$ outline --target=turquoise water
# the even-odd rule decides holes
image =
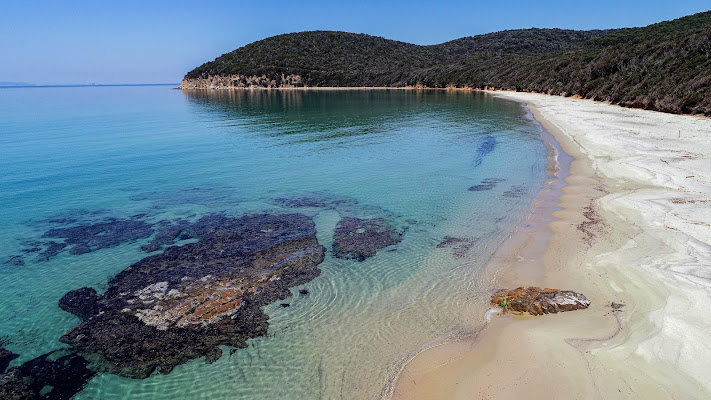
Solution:
[[[540,137],[540,128],[520,105],[477,93],[433,91],[214,91],[185,93],[162,86],[142,87],[24,88],[0,89],[0,297],[0,344],[21,355],[12,366],[63,346],[57,339],[80,320],[56,307],[65,292],[88,285],[103,291],[109,278],[146,255],[139,248],[148,238],[78,255],[63,252],[45,262],[24,250],[63,218],[97,221],[143,214],[148,222],[181,218],[193,219],[213,211],[238,215],[258,211],[285,211],[271,200],[298,195],[341,196],[355,199],[356,205],[340,212],[366,216],[385,216],[404,232],[403,241],[363,262],[325,257],[321,275],[304,286],[311,294],[289,298],[290,308],[269,305],[270,335],[250,341],[250,346],[232,353],[225,347],[222,358],[209,366],[200,358],[176,367],[170,374],[135,380],[107,374],[96,376],[76,398],[129,399],[220,398],[269,399],[359,399],[380,397],[407,358],[429,345],[479,329],[484,323],[489,287],[480,274],[489,257],[528,212],[546,177],[546,148]],[[329,249],[340,210],[296,209],[314,217],[320,242]],[[489,177],[501,180],[489,190],[467,191]],[[447,236],[467,239],[454,247],[436,246]]]

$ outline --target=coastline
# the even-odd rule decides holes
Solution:
[[[226,87],[221,86],[198,88],[187,88],[179,86],[175,90],[192,91],[196,91],[215,90],[219,91],[230,90],[255,91],[269,90],[284,91],[307,91],[311,90],[320,91],[347,90],[345,91],[362,90],[416,90],[429,91],[433,90],[438,91],[472,91],[485,92],[484,90],[466,87],[444,87],[442,88],[418,86],[403,86],[399,87],[387,86],[345,86],[341,87],[325,86],[298,86],[262,87]]]
[[[396,381],[392,399],[473,398],[704,398],[711,390],[707,379],[711,374],[711,366],[703,364],[711,352],[703,337],[711,321],[701,310],[711,297],[709,243],[711,215],[702,209],[711,196],[703,186],[711,176],[709,168],[701,165],[703,156],[711,153],[701,134],[711,124],[707,119],[625,108],[597,102],[537,94],[496,91],[488,93],[525,104],[573,160],[552,221],[527,224],[515,232],[497,252],[487,271],[493,287],[512,287],[530,285],[570,289],[584,293],[593,303],[588,310],[538,317],[505,315],[493,317],[486,329],[471,337],[441,345],[420,353],[407,364]],[[610,302],[625,303],[621,311],[613,311]],[[686,185],[689,176],[697,178],[694,184]],[[545,215],[536,210],[530,216]]]
[[[558,202],[563,189],[567,184],[565,180],[568,176],[572,159],[560,146],[553,135],[537,120],[529,109],[526,117],[539,125],[543,141],[548,149],[547,172],[548,177],[545,181],[542,188],[531,201],[528,213],[511,234],[496,250],[487,264],[481,281],[488,287],[494,288],[496,284],[496,275],[504,270],[501,265],[516,260],[537,264],[526,269],[520,268],[517,273],[530,275],[531,279],[540,275],[544,268],[539,262],[552,234],[547,225],[554,220],[553,212],[559,209]],[[433,360],[428,357],[426,362],[431,365],[447,363],[459,353],[472,350],[478,339],[495,321],[497,316],[502,316],[497,308],[491,307],[486,313],[486,323],[483,327],[464,336],[437,341],[424,348],[412,353],[410,357],[401,364],[399,373],[381,394],[381,398],[410,398],[411,393],[404,397],[399,392],[395,395],[396,384],[405,369],[413,367],[411,362],[426,352],[430,352],[439,359]],[[420,398],[439,399],[440,387],[434,387],[431,396],[425,395]]]

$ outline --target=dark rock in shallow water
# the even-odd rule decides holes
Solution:
[[[165,246],[169,246],[180,240],[195,239],[208,235],[214,228],[215,221],[214,216],[210,217],[204,217],[193,223],[183,219],[179,219],[173,222],[163,221],[158,224],[163,226],[156,234],[152,240],[147,244],[140,247],[144,252],[152,252],[160,250]]]
[[[271,200],[271,203],[284,207],[291,208],[334,208],[340,206],[349,205],[351,206],[357,204],[356,200],[349,197],[318,193],[309,193],[305,194],[299,194],[291,196],[275,198]]]
[[[32,253],[39,252],[43,249],[40,247],[27,247],[29,248],[22,249],[22,253],[27,254]]]
[[[47,261],[54,257],[66,248],[67,244],[66,243],[52,242],[47,242],[45,250],[39,254],[38,261]]]
[[[107,218],[98,221],[80,221],[76,218],[62,218],[48,220],[51,224],[60,226],[46,231],[41,237],[54,240],[42,242],[30,242],[28,248],[22,250],[23,253],[32,253],[39,252],[37,261],[48,261],[68,248],[70,254],[77,255],[88,253],[97,250],[118,245],[122,243],[132,241],[150,236],[153,232],[152,226],[143,220],[146,214],[139,214],[125,219]]]
[[[474,245],[478,239],[474,238],[462,238],[449,236],[445,236],[441,242],[435,247],[440,248],[451,248],[454,256],[459,258],[464,257],[467,253]]]
[[[283,308],[287,308],[290,307],[290,304],[288,303],[282,303],[279,305]]]
[[[14,266],[24,266],[25,264],[24,257],[23,257],[19,255],[15,255],[8,258],[4,263],[4,264]]]
[[[514,312],[527,312],[532,315],[540,315],[588,308],[590,301],[582,294],[571,291],[566,291],[548,288],[544,289],[536,287],[520,287],[512,290],[503,290],[494,294],[491,299],[492,304]]]
[[[153,232],[151,225],[142,220],[143,215],[137,215],[127,219],[120,219],[110,218],[102,222],[85,224],[67,227],[51,229],[44,233],[43,238],[62,239],[64,243],[53,242],[52,246],[56,246],[51,253],[49,247],[43,254],[50,258],[69,245],[73,246],[70,250],[71,254],[82,254],[104,248],[115,246],[122,243],[150,236]]]
[[[505,191],[502,195],[505,197],[512,198],[517,198],[521,197],[526,194],[527,190],[526,190],[525,186],[521,185],[512,185],[509,190]]]
[[[484,184],[479,184],[477,185],[472,186],[467,190],[470,191],[485,191],[493,189],[495,186],[496,185]]]
[[[8,350],[3,347],[0,347],[0,374],[4,372],[7,368],[11,361],[20,356]]]
[[[507,179],[497,178],[487,178],[482,180],[480,184],[472,186],[467,190],[472,191],[485,191],[494,189],[498,184],[505,181]]]
[[[218,216],[214,215],[201,218],[197,221],[192,223],[187,220],[179,219],[173,222],[163,221],[158,224],[163,226],[149,243],[140,248],[146,252],[153,252],[159,250],[165,246],[169,246],[180,240],[197,239],[209,235],[214,231],[216,222],[220,223],[217,218],[223,218]]]
[[[300,291],[299,289],[299,294],[303,296],[308,295],[309,293],[309,291],[305,289],[301,289]]]
[[[68,292],[60,299],[58,304],[61,309],[76,315],[83,319],[87,319],[101,312],[101,308],[98,302],[102,299],[93,288],[85,287]]]
[[[109,289],[101,296],[86,288],[69,292],[60,302],[62,308],[82,317],[84,321],[64,334],[60,340],[75,347],[89,359],[110,372],[133,378],[145,378],[155,370],[167,374],[174,366],[205,355],[207,362],[218,356],[219,344],[245,348],[247,339],[267,334],[268,317],[262,310],[262,306],[290,295],[289,287],[304,284],[320,274],[317,264],[323,261],[325,250],[317,241],[315,226],[311,219],[301,214],[273,215],[261,214],[234,218],[218,215],[205,216],[188,228],[198,234],[198,242],[168,248],[161,254],[152,255],[130,266],[109,281]]]
[[[92,251],[89,247],[88,245],[81,243],[83,244],[78,244],[72,247],[69,251],[70,254],[75,255],[79,255],[89,253]]]
[[[222,350],[218,347],[214,347],[205,354],[205,360],[206,364],[211,364],[217,361],[222,355]]]
[[[174,244],[176,240],[181,240],[198,237],[197,232],[189,232],[200,228],[191,224],[186,220],[179,220],[166,226],[160,230],[158,232],[150,243],[149,243],[140,247],[144,252],[152,252],[160,250],[162,247]]]
[[[375,255],[376,251],[385,247],[399,243],[402,235],[398,232],[383,218],[364,219],[352,217],[345,217],[340,220],[337,225],[334,234],[333,253],[335,257],[346,259],[354,259],[359,261],[363,261],[367,258]]]
[[[487,135],[485,139],[479,146],[476,153],[474,161],[474,166],[477,167],[482,163],[484,157],[494,150],[498,142],[496,138],[491,135]]]
[[[7,373],[0,375],[0,398],[9,400],[41,399],[70,399],[78,392],[83,389],[86,385],[97,373],[88,369],[88,361],[75,352],[64,350],[60,350],[48,353],[26,362],[20,366],[11,368]]]

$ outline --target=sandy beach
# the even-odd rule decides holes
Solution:
[[[392,399],[514,399],[527,398],[594,399],[711,398],[711,313],[707,312],[711,296],[711,119],[624,108],[594,101],[527,93],[489,92],[502,98],[526,103],[533,114],[555,138],[565,152],[574,158],[562,189],[549,185],[532,211],[529,221],[499,249],[489,267],[488,278],[494,288],[530,285],[568,289],[583,293],[593,302],[587,310],[542,316],[494,315],[489,326],[474,336],[425,350],[408,363],[396,381]],[[612,302],[625,305],[619,311],[610,306]],[[549,199],[559,189],[554,202]]]

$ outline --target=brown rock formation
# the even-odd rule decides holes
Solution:
[[[338,223],[334,232],[333,253],[335,257],[345,259],[354,259],[358,261],[363,261],[367,258],[374,256],[377,250],[399,243],[402,235],[398,232],[383,218],[364,219],[352,217],[344,217]]]
[[[532,315],[539,315],[584,309],[590,305],[590,301],[582,294],[571,291],[546,288],[544,289],[536,287],[519,287],[512,290],[501,290],[494,294],[491,299],[492,304],[514,312],[527,312]]]

